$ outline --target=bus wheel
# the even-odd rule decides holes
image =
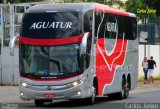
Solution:
[[[127,98],[129,95],[129,83],[130,82],[126,81],[125,88],[124,98]]]
[[[95,103],[96,91],[96,87],[94,85],[92,88],[92,96],[88,98],[87,98],[86,102],[87,100],[87,104],[92,105]]]
[[[38,107],[42,107],[44,105],[44,101],[42,100],[35,100],[35,105]]]
[[[126,94],[126,89],[125,80],[123,78],[122,81],[121,91],[118,93],[117,94],[118,99],[121,100],[125,98]]]

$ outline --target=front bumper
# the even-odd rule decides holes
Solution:
[[[37,85],[33,86],[27,87],[20,86],[20,98],[23,100],[33,100],[38,99],[45,100],[46,98],[46,100],[50,99],[48,100],[64,99],[77,99],[90,97],[92,93],[91,89],[93,89],[88,85],[85,84],[87,83],[83,82],[75,86],[71,87],[65,86],[67,85],[56,86],[48,85],[50,86],[45,85],[41,86],[42,85],[35,86]]]

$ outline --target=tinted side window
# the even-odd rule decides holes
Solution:
[[[137,29],[137,25],[136,18],[126,17],[123,18],[124,24],[125,37],[126,38],[124,39],[133,40],[137,38],[137,31],[136,33]]]
[[[106,37],[104,38],[117,39],[115,38],[119,39],[123,39],[123,35],[124,35],[124,39],[131,40],[132,40],[136,39],[137,35],[136,34],[137,29],[136,18],[128,17],[117,15],[105,13],[99,12],[95,12],[95,35],[99,37],[97,38],[102,38]],[[123,34],[124,33],[126,34]]]
[[[118,23],[119,21],[117,20],[121,20],[117,15],[109,14],[108,13],[96,12],[95,17],[95,35],[99,37],[97,38],[105,38],[103,37],[108,38],[114,39],[119,38],[119,29],[118,31],[119,27]],[[123,29],[120,27],[121,29],[121,33]]]
[[[107,14],[105,14],[105,21],[104,19],[105,23],[104,25],[105,25],[104,29],[105,27],[105,35],[104,33],[105,38],[109,38],[114,39],[119,38],[119,34],[118,31],[119,33],[118,22],[117,15]]]
[[[103,22],[102,24],[101,22],[103,18],[103,13],[99,12],[95,12],[95,36],[98,37],[105,37],[103,36],[104,28]],[[101,23],[101,27],[100,25]]]
[[[92,25],[93,15],[93,11],[91,10],[89,11],[87,11],[84,15],[84,32],[88,32],[93,33],[91,32],[92,30]]]
[[[123,39],[124,27],[123,21],[123,17],[119,15],[117,16],[118,30],[118,37],[119,39]]]

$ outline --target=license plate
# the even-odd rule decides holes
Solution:
[[[55,94],[51,93],[48,93],[44,94],[44,97],[49,98],[54,98],[55,96]]]

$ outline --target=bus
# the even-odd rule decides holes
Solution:
[[[23,14],[20,36],[13,37],[9,45],[13,52],[14,44],[17,39],[19,40],[19,64],[20,80],[19,84],[20,96],[21,100],[34,100],[36,106],[41,106],[46,102],[51,102],[55,100],[64,100],[87,99],[85,101],[89,104],[95,104],[95,97],[101,96],[116,97],[116,99],[124,99],[128,97],[130,90],[135,88],[137,84],[138,70],[138,45],[137,30],[136,15],[132,13],[120,11],[120,10],[101,4],[95,3],[64,3],[62,4],[42,4],[31,7]]]

